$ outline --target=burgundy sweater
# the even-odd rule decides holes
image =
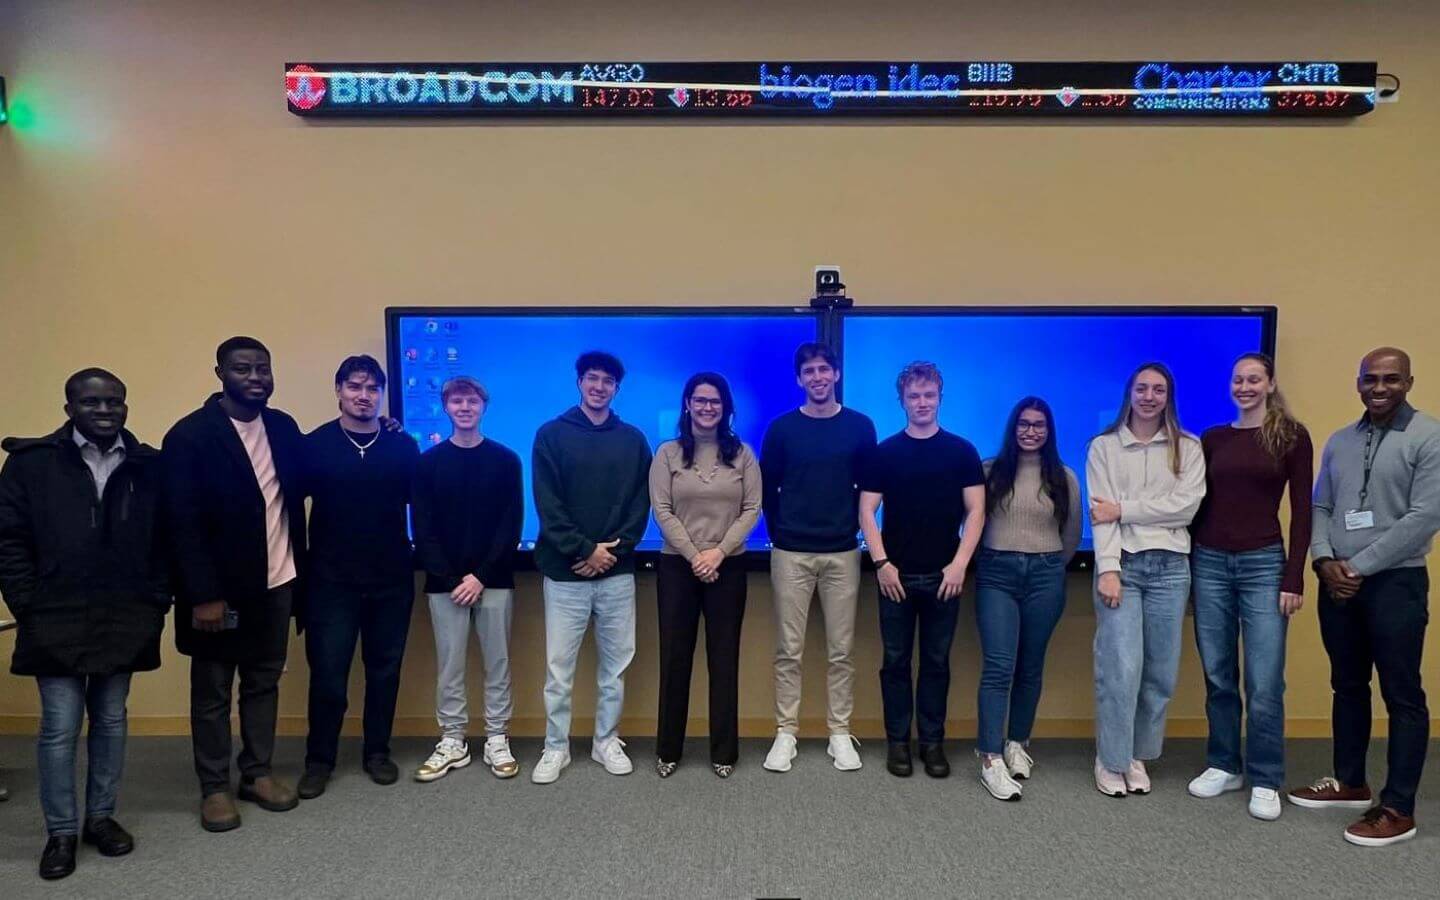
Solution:
[[[1302,593],[1305,562],[1311,531],[1311,493],[1313,482],[1313,446],[1308,432],[1302,426],[1295,443],[1279,463],[1258,442],[1259,429],[1239,429],[1227,424],[1208,429],[1202,436],[1207,485],[1206,497],[1192,525],[1192,538],[1197,544],[1221,551],[1240,552],[1260,549],[1283,541],[1278,512],[1284,490],[1289,486],[1290,518],[1288,553],[1282,584],[1283,592]]]

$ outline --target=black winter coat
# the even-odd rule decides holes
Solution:
[[[221,394],[213,394],[202,407],[178,421],[165,436],[161,449],[165,472],[165,499],[175,595],[177,646],[181,654],[240,663],[254,658],[267,642],[254,631],[261,623],[258,617],[246,615],[246,608],[267,594],[268,559],[264,500],[242,441],[219,402]],[[306,535],[303,437],[293,418],[282,412],[265,407],[262,415],[285,505],[297,574],[304,578]],[[215,633],[198,632],[191,627],[193,606],[221,600],[238,612],[239,628]],[[299,631],[303,624],[303,591],[298,583],[293,591],[293,611]]]
[[[0,445],[9,455],[0,474],[0,592],[19,623],[11,670],[14,674],[36,676],[83,676],[154,670],[160,666],[159,643],[170,602],[164,546],[158,522],[161,478],[158,452],[122,431],[126,457],[106,483],[104,498],[96,498],[95,480],[73,439],[72,426],[68,423],[49,436],[32,439],[8,438]]]

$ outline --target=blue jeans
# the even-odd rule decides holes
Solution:
[[[87,738],[88,770],[85,801],[85,819],[90,820],[113,816],[124,762],[127,729],[126,704],[131,678],[129,672],[105,676],[36,678],[42,707],[38,747],[39,792],[48,835],[78,835],[79,829],[75,768],[78,737],[88,709],[89,727]]]
[[[1121,554],[1121,600],[1118,608],[1107,607],[1096,593],[1095,604],[1097,623],[1094,646],[1097,752],[1101,764],[1111,772],[1124,773],[1132,760],[1158,759],[1162,751],[1168,705],[1173,694],[1179,666],[1184,611],[1190,592],[1189,557],[1167,550],[1152,550]]]
[[[1003,750],[1007,711],[1009,720],[1008,740],[1024,743],[1029,741],[1041,693],[1043,668],[1048,644],[1065,606],[1065,571],[1063,554],[1010,552],[980,549],[976,582],[976,619],[982,647],[983,664],[978,693],[978,751],[999,755]]]
[[[1191,556],[1196,640],[1206,679],[1206,712],[1209,725],[1207,765],[1230,773],[1247,775],[1252,786],[1278,790],[1284,785],[1284,704],[1287,619],[1278,609],[1285,559],[1282,545],[1277,544],[1263,549],[1230,553],[1196,545]],[[1244,661],[1245,752],[1242,770],[1240,668],[1237,643],[1243,640]]]
[[[634,656],[636,643],[635,580],[633,573],[576,582],[562,582],[545,577],[543,585],[546,637],[547,671],[544,695],[547,718],[545,749],[568,750],[575,674],[581,644],[592,617],[595,623],[597,655],[597,707],[593,738],[598,742],[617,736],[623,704],[624,673]]]
[[[929,744],[943,742],[950,677],[949,658],[958,617],[959,597],[941,601],[937,594],[943,577],[936,573],[923,575],[900,575],[906,598],[898,603],[880,595],[878,601],[880,629],[883,645],[883,662],[880,674],[886,732],[889,742],[909,742],[913,716],[919,742]],[[912,658],[918,623],[919,667],[918,677],[912,688]]]

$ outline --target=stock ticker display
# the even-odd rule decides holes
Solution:
[[[1376,62],[1281,61],[1266,62],[1166,61],[1113,62],[897,61],[363,63],[289,63],[284,73],[288,108],[295,115],[319,117],[556,117],[580,119],[831,118],[862,116],[902,117],[1215,117],[1248,118],[1353,117],[1372,111],[1375,102]]]

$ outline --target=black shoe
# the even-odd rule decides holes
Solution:
[[[888,746],[886,768],[891,774],[900,777],[910,777],[913,772],[913,766],[909,741],[903,742],[890,742]]]
[[[331,774],[330,770],[322,768],[307,768],[298,783],[297,794],[301,799],[308,800],[320,797],[325,791]]]
[[[931,744],[921,743],[919,747],[919,754],[922,760],[926,774],[935,778],[944,778],[949,776],[951,772],[950,765],[945,755],[942,744],[937,743]]]
[[[134,841],[132,836],[111,817],[87,820],[82,831],[82,839],[85,844],[96,846],[102,856],[116,857],[128,854],[134,850]]]
[[[389,757],[375,756],[365,760],[363,766],[364,770],[377,785],[390,785],[395,783],[398,779],[399,774],[398,767]]]
[[[39,864],[39,875],[43,880],[57,880],[68,876],[74,872],[78,838],[74,835],[62,835],[49,837]]]

